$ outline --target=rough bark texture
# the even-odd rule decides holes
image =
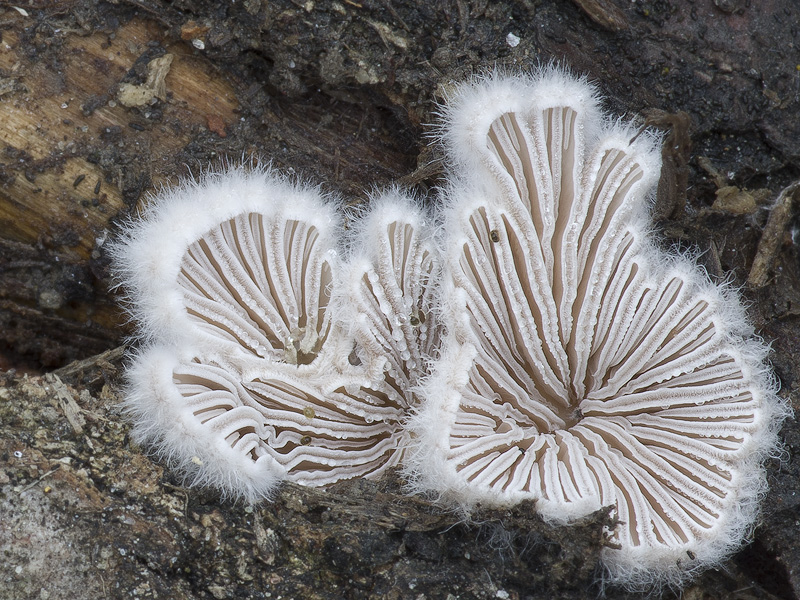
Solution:
[[[22,2],[0,10],[0,366],[18,369],[0,382],[0,598],[288,598],[584,598],[601,592],[597,562],[606,515],[564,530],[543,526],[529,507],[482,513],[470,524],[400,492],[397,479],[314,490],[285,485],[273,504],[252,509],[180,487],[180,481],[126,441],[127,425],[118,413],[120,344],[127,330],[110,288],[104,242],[156,186],[224,159],[269,160],[357,201],[370,189],[398,179],[424,193],[439,182],[441,151],[426,142],[438,102],[453,82],[491,68],[524,68],[554,59],[592,77],[610,100],[608,108],[665,129],[664,171],[654,212],[666,243],[699,250],[710,275],[743,285],[755,326],[774,347],[773,362],[786,398],[800,407],[800,252],[796,243],[800,200],[791,185],[800,176],[800,52],[797,47],[800,11],[792,0],[689,0],[461,1],[242,1],[75,0],[64,2]],[[785,454],[768,465],[771,487],[753,542],[718,570],[705,573],[684,592],[684,598],[799,598],[800,587],[800,429],[793,420],[784,426]],[[44,372],[107,350],[105,354],[49,374]]]

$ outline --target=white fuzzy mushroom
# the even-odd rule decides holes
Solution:
[[[394,189],[371,200],[366,211],[353,215],[354,229],[350,242],[350,256],[345,270],[348,294],[339,296],[341,302],[340,317],[350,327],[356,344],[354,357],[361,363],[369,357],[381,357],[377,366],[385,372],[386,381],[412,404],[412,390],[426,373],[428,365],[438,347],[441,332],[436,311],[436,288],[440,274],[438,251],[434,244],[431,217],[421,205]]]
[[[533,498],[541,514],[551,522],[569,522],[610,504],[619,523],[610,533],[615,549],[608,549],[604,557],[614,579],[629,584],[676,583],[696,569],[716,563],[740,543],[754,518],[758,499],[765,486],[762,461],[775,445],[775,432],[784,411],[764,363],[766,348],[752,337],[736,294],[712,284],[689,259],[663,254],[648,237],[647,197],[659,177],[660,161],[656,140],[604,116],[593,87],[550,67],[531,77],[494,77],[460,88],[447,106],[444,136],[455,169],[443,226],[442,318],[448,331],[433,375],[424,387],[425,402],[410,425],[418,443],[407,468],[418,489],[431,490],[467,508],[475,504],[506,505]]]
[[[361,331],[345,300],[357,295],[365,310],[364,327],[396,318],[392,310],[412,310],[425,300],[419,277],[430,272],[430,257],[422,251],[425,235],[419,213],[393,213],[403,221],[395,226],[383,209],[379,228],[364,234],[376,253],[354,252],[352,261],[368,276],[372,289],[388,293],[371,300],[363,289],[352,293],[341,273],[353,273],[356,266],[342,266],[337,241],[342,228],[339,212],[315,190],[286,182],[268,171],[239,168],[209,175],[163,193],[149,203],[142,217],[131,224],[113,250],[117,274],[128,295],[131,313],[138,324],[143,346],[129,370],[125,406],[134,423],[134,438],[156,449],[194,483],[215,486],[228,495],[255,500],[269,495],[282,478],[309,485],[323,485],[353,477],[376,476],[399,461],[403,419],[408,408],[404,383],[385,376],[386,364],[405,373],[409,366],[408,344],[418,357],[415,332],[401,327],[408,340],[389,331],[390,343]],[[370,261],[401,260],[400,271]]]
[[[116,273],[128,296],[130,310],[142,340],[164,342],[180,347],[229,354],[231,359],[271,358],[302,364],[309,361],[330,327],[325,314],[337,260],[336,243],[341,221],[330,202],[325,202],[316,189],[289,183],[270,172],[240,168],[206,174],[202,178],[161,192],[149,201],[140,217],[129,223],[120,242],[113,247]]]

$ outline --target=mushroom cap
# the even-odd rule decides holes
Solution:
[[[613,579],[629,584],[676,583],[692,571],[719,561],[740,542],[753,519],[765,477],[760,463],[775,444],[775,431],[785,411],[765,363],[766,348],[752,337],[736,294],[712,284],[689,259],[660,252],[648,236],[648,198],[661,170],[656,138],[604,116],[593,87],[553,67],[529,77],[494,77],[461,88],[449,102],[443,135],[453,167],[443,228],[442,321],[447,332],[432,376],[422,388],[425,401],[409,424],[418,444],[409,455],[407,470],[417,489],[432,491],[468,509],[475,504],[507,505],[531,498],[545,519],[562,523],[577,519],[611,504],[619,521],[604,557]]]
[[[325,321],[325,308],[330,299],[330,286],[338,263],[336,235],[341,223],[332,198],[324,198],[317,189],[289,182],[268,170],[247,170],[243,167],[208,173],[199,180],[188,180],[151,198],[139,218],[130,222],[112,250],[116,275],[126,291],[129,311],[138,328],[138,337],[146,342],[163,341],[180,348],[231,352],[233,357],[278,359],[291,350],[301,329],[306,345],[325,337],[329,326]]]
[[[373,286],[356,292],[348,289],[355,267],[343,265],[336,235],[341,224],[331,201],[312,188],[290,183],[267,170],[244,171],[241,167],[188,182],[153,199],[140,220],[131,223],[113,250],[116,272],[128,294],[131,314],[138,323],[142,347],[129,370],[125,406],[134,423],[134,438],[156,449],[186,475],[188,482],[215,486],[227,495],[255,500],[268,496],[281,478],[309,485],[325,485],[342,479],[378,475],[399,461],[403,436],[402,423],[408,407],[404,386],[385,376],[385,364],[406,373],[410,359],[405,350],[410,343],[416,356],[416,331],[390,328],[390,341],[362,330],[380,321],[394,323],[395,313],[380,313],[393,308],[368,294],[379,289],[413,307],[422,300],[402,298],[403,293],[425,294],[416,277],[431,265],[417,238],[427,239],[418,213],[393,213],[404,220],[395,227],[389,215],[369,217],[381,227],[364,229],[364,242],[351,258]],[[353,320],[346,308],[352,296],[371,309],[362,320]],[[386,252],[402,262],[399,271],[376,261],[393,260]],[[396,332],[407,332],[414,338],[406,340]],[[350,360],[358,348],[360,360]],[[364,254],[374,244],[376,252]]]
[[[409,406],[413,404],[412,391],[427,371],[428,364],[437,350],[441,334],[436,307],[437,282],[440,276],[440,257],[433,238],[432,218],[421,204],[394,188],[372,198],[367,209],[352,215],[353,227],[349,242],[348,260],[344,270],[348,293],[339,297],[342,322],[349,324],[355,342],[357,355],[384,357],[381,365],[388,383],[406,395]]]
[[[292,373],[266,364],[261,367],[257,376],[249,378],[209,358],[181,358],[174,348],[157,345],[148,347],[138,354],[127,374],[128,386],[124,407],[134,424],[133,435],[136,441],[152,448],[178,471],[190,485],[212,486],[227,496],[254,502],[271,496],[279,482],[284,479],[311,486],[320,486],[351,478],[376,476],[399,462],[400,420],[404,413],[400,404],[402,397],[394,397],[336,376],[329,378],[308,371]]]

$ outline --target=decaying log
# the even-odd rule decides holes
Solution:
[[[71,0],[27,1],[0,7],[0,369],[18,368],[0,379],[0,554],[4,565],[0,598],[74,597],[79,598],[370,598],[583,598],[598,593],[597,555],[603,542],[604,515],[567,531],[545,527],[529,507],[482,513],[470,524],[400,490],[397,478],[318,490],[285,485],[272,503],[254,507],[229,504],[208,493],[185,489],[165,466],[131,445],[118,406],[122,361],[119,343],[130,331],[110,289],[106,241],[157,187],[227,160],[269,161],[357,202],[372,188],[400,180],[422,195],[442,181],[442,151],[424,135],[435,133],[436,107],[457,80],[494,68],[525,69],[554,59],[591,77],[617,114],[689,114],[692,155],[683,130],[664,138],[683,140],[671,152],[687,190],[667,189],[656,205],[665,242],[698,249],[711,274],[742,284],[750,273],[768,211],[756,202],[745,212],[715,201],[721,183],[738,190],[769,190],[773,199],[800,171],[800,98],[797,93],[797,8],[791,0],[756,2],[587,0],[408,2],[361,1]],[[794,421],[785,427],[786,458],[768,465],[771,488],[753,544],[685,590],[684,598],[796,598],[800,593],[800,465],[800,433]],[[791,234],[769,239],[770,276],[761,287],[749,289],[753,322],[775,350],[772,360],[786,396],[800,407],[800,255]],[[797,221],[797,201],[783,219],[789,234]]]
[[[207,62],[193,56],[190,48],[180,42],[166,48],[158,43],[161,29],[151,21],[132,19],[112,32],[54,30],[54,23],[24,16],[5,15],[0,68],[4,81],[13,83],[0,102],[0,199],[0,328],[5,342],[22,357],[49,367],[109,347],[120,338],[120,314],[107,294],[108,276],[101,249],[113,228],[113,220],[127,214],[145,191],[162,182],[185,146],[203,136],[225,135],[224,126],[209,132],[209,122],[229,123],[235,120],[236,100],[231,88]],[[166,77],[171,85],[162,102],[155,97],[135,110],[125,106],[122,86],[146,88],[147,80],[134,84],[159,57],[174,57]]]

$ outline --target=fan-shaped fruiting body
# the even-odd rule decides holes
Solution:
[[[614,578],[629,583],[676,582],[695,569],[715,563],[741,542],[765,485],[761,462],[774,445],[776,428],[783,410],[764,362],[766,347],[752,339],[739,302],[730,290],[713,285],[689,259],[660,252],[647,236],[648,197],[661,170],[655,139],[603,115],[592,86],[548,68],[534,77],[495,77],[461,88],[448,103],[443,137],[454,167],[443,220],[442,320],[448,332],[433,374],[423,387],[424,402],[410,425],[418,443],[408,469],[418,489],[432,490],[461,505],[506,505],[533,498],[545,519],[566,523],[610,504],[620,524],[610,533],[614,546],[604,556]]]
[[[292,184],[265,170],[231,169],[167,191],[151,201],[141,219],[132,223],[113,250],[117,273],[126,290],[143,344],[128,372],[127,411],[133,417],[135,438],[156,448],[197,483],[214,485],[227,494],[254,500],[268,495],[282,477],[313,486],[360,476],[376,476],[399,461],[405,435],[400,424],[408,408],[404,387],[420,355],[421,329],[404,327],[427,302],[427,288],[422,285],[433,269],[424,214],[395,191],[392,202],[375,201],[376,208],[364,218],[381,226],[362,233],[351,245],[371,249],[369,255],[357,253],[350,264],[341,259],[338,236],[342,228],[341,212],[315,189]],[[345,284],[359,278],[365,283],[356,289]],[[358,319],[348,308],[358,302]]]
[[[532,498],[545,519],[563,524],[610,505],[618,522],[604,557],[614,579],[628,584],[677,583],[694,571],[717,562],[740,543],[752,523],[765,482],[762,461],[776,444],[776,430],[785,412],[765,363],[766,348],[753,338],[737,296],[729,288],[714,286],[689,259],[661,252],[649,237],[648,197],[659,176],[660,162],[656,138],[605,116],[594,89],[584,81],[550,68],[528,77],[490,77],[459,88],[446,107],[442,138],[452,163],[435,241],[425,211],[395,190],[372,199],[369,210],[351,216],[350,233],[344,236],[340,209],[314,189],[290,183],[265,170],[229,169],[185,184],[153,198],[141,219],[130,224],[113,250],[117,274],[126,291],[142,344],[129,369],[125,407],[134,420],[134,435],[177,464],[190,479],[251,500],[262,498],[283,478],[314,486],[354,477],[374,477],[403,460],[412,485],[468,509],[477,503],[502,506]]]

